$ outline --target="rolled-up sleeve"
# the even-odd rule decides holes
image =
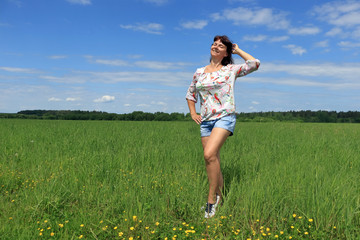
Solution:
[[[259,70],[258,69],[260,65],[260,61],[257,59],[253,60],[247,60],[244,64],[234,65],[233,65],[231,70],[234,72],[236,77],[241,77],[246,75],[257,70]]]
[[[186,98],[188,100],[194,101],[196,104],[198,97],[198,93],[196,89],[196,84],[198,80],[198,79],[197,75],[198,76],[197,72],[196,72],[193,77],[193,79],[187,91]]]

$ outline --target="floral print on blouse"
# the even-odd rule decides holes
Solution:
[[[257,59],[253,60],[248,60],[243,64],[230,64],[222,67],[219,71],[208,73],[204,73],[205,67],[202,68],[198,68],[193,77],[192,83],[191,83],[186,95],[186,99],[193,101],[196,103],[198,99],[198,95],[200,95],[201,113],[202,121],[214,120],[230,114],[235,113],[234,86],[236,78],[244,76],[258,69],[260,65],[260,61]]]

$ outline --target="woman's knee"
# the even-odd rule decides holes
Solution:
[[[204,151],[204,159],[207,164],[211,164],[211,163],[216,161],[218,160],[217,157],[217,153],[212,151]]]

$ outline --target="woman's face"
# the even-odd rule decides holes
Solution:
[[[211,56],[214,57],[221,59],[222,59],[227,56],[228,56],[227,51],[227,47],[222,43],[220,39],[219,39],[212,44],[211,49]]]

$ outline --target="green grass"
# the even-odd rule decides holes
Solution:
[[[234,136],[230,137],[222,148],[222,169],[225,180],[225,200],[216,217],[205,221],[201,209],[206,201],[208,187],[198,126],[192,122],[133,122],[16,120],[0,119],[0,239],[132,239],[246,239],[357,239],[360,235],[360,125],[351,124],[259,123],[238,123]]]

